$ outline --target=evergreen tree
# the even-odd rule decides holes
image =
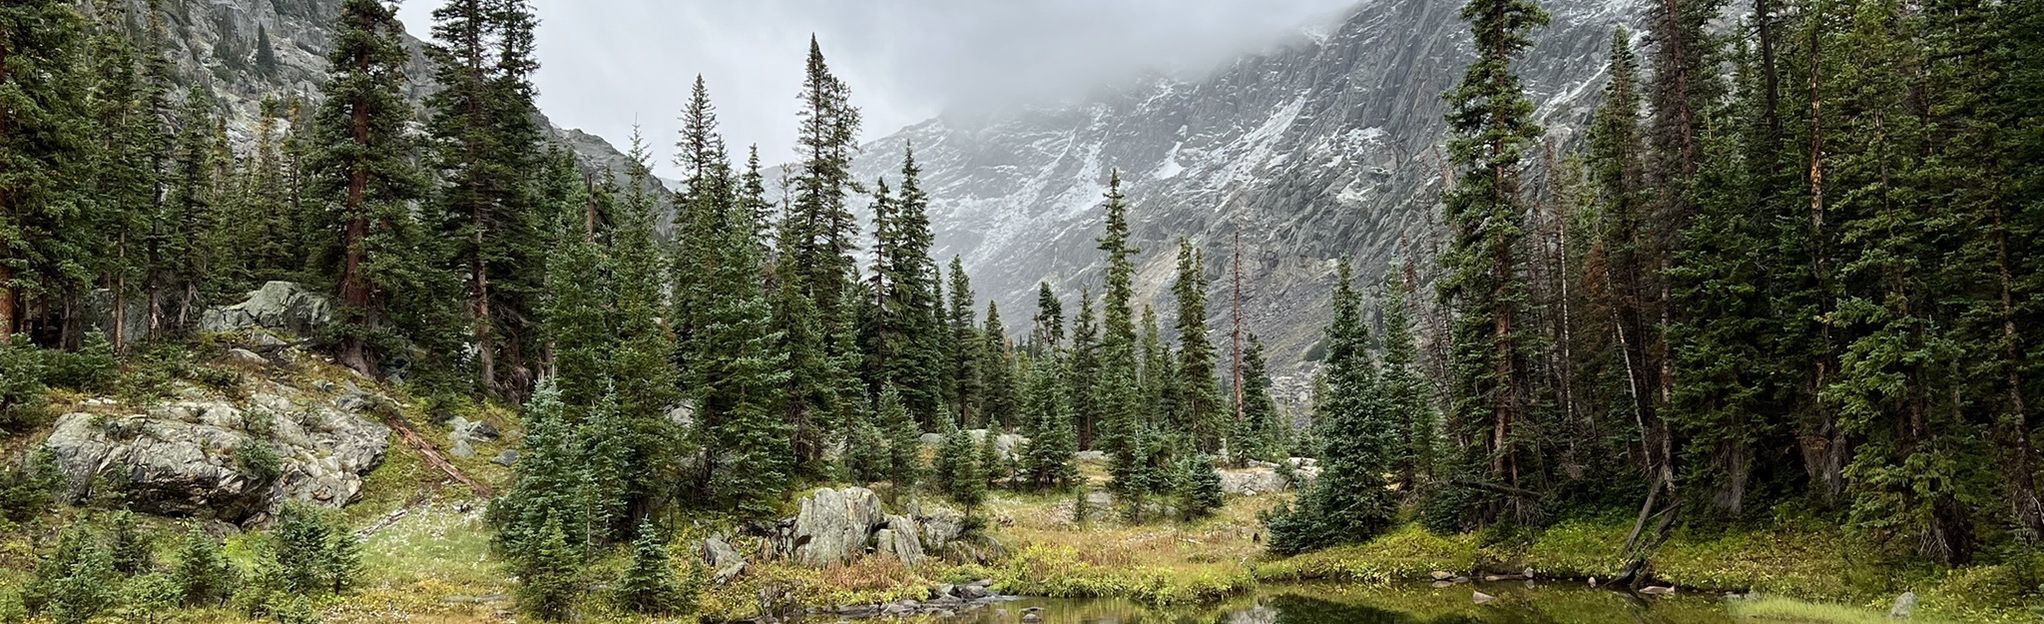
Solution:
[[[1204,255],[1194,249],[1189,239],[1180,238],[1177,277],[1173,287],[1177,305],[1176,331],[1180,343],[1174,383],[1177,387],[1173,402],[1177,412],[1172,419],[1175,425],[1191,435],[1196,447],[1206,451],[1218,451],[1225,433],[1225,411],[1215,370],[1215,349],[1207,337],[1206,306],[1208,282],[1204,273]]]
[[[1062,304],[1052,291],[1048,282],[1040,282],[1037,304],[1037,309],[1029,344],[1029,355],[1040,360],[1049,357],[1063,348],[1064,334],[1065,330],[1063,317]]]
[[[921,454],[920,432],[902,401],[900,393],[889,385],[881,391],[875,410],[882,429],[888,439],[889,459],[888,479],[893,486],[897,497],[913,491],[924,470]]]
[[[179,590],[182,605],[195,607],[216,606],[224,603],[231,596],[236,574],[231,563],[222,555],[218,542],[195,527],[185,538],[177,556],[177,562],[173,571],[173,579]]]
[[[950,346],[953,395],[951,403],[958,412],[958,421],[961,426],[985,421],[981,415],[983,342],[980,336],[973,309],[974,295],[960,259],[955,255],[950,264],[950,283],[949,322],[951,334]]]
[[[800,424],[785,421],[783,402],[798,402],[811,395],[789,395],[782,393],[794,384],[792,368],[814,364],[813,359],[796,363],[790,347],[813,348],[817,343],[791,341],[782,330],[789,321],[807,322],[804,317],[775,315],[760,282],[762,267],[748,227],[722,230],[727,238],[717,248],[724,251],[711,280],[722,294],[703,315],[703,346],[688,376],[694,385],[699,427],[704,433],[703,488],[719,506],[750,516],[769,514],[793,481],[793,436]]]
[[[1030,440],[1023,452],[1020,480],[1037,489],[1061,488],[1077,484],[1081,481],[1072,455],[1078,450],[1069,394],[1063,383],[1063,372],[1055,361],[1039,361],[1031,370],[1025,403],[1023,435]]]
[[[990,300],[986,314],[986,325],[979,334],[984,341],[981,347],[979,368],[982,377],[983,391],[979,424],[990,430],[1005,430],[1014,424],[1019,406],[1015,377],[1015,354],[1006,334],[995,303]]]
[[[1111,174],[1105,204],[1106,220],[1099,247],[1107,255],[1106,286],[1103,298],[1103,333],[1100,345],[1100,368],[1094,402],[1100,414],[1097,447],[1107,452],[1112,459],[1117,490],[1125,494],[1133,492],[1143,473],[1140,448],[1142,397],[1139,393],[1140,376],[1132,302],[1134,269],[1131,261],[1136,251],[1128,242],[1127,208],[1120,190],[1120,178],[1117,170]]]
[[[140,531],[132,512],[122,511],[116,515],[113,521],[109,538],[109,547],[111,563],[115,572],[126,575],[138,575],[147,573],[155,566],[151,540]]]
[[[610,543],[624,536],[631,527],[631,485],[641,470],[633,447],[636,437],[629,418],[619,410],[615,387],[606,382],[607,390],[589,410],[578,437],[585,445],[579,452],[579,475],[582,485],[579,491],[586,519],[585,534],[577,541],[591,547]]]
[[[427,237],[411,212],[409,203],[422,197],[421,183],[412,163],[412,141],[405,127],[412,116],[400,90],[408,57],[400,41],[402,29],[391,7],[378,0],[347,0],[342,3],[337,35],[329,58],[325,97],[313,124],[314,155],[307,167],[328,208],[320,220],[339,233],[328,272],[338,286],[336,352],[339,363],[366,374],[379,374],[382,355],[398,350],[402,337],[419,338],[431,304],[414,297],[396,297],[397,293],[449,292],[429,264]]]
[[[575,549],[570,546],[560,522],[549,516],[542,525],[530,550],[520,557],[518,599],[520,607],[544,621],[566,621],[572,617],[576,597],[580,591],[580,559]]]
[[[990,488],[998,485],[1007,479],[1012,473],[1008,468],[1008,455],[1001,450],[997,442],[1002,433],[995,429],[988,429],[980,438],[977,448],[976,458],[973,463],[982,478],[979,482]]]
[[[1201,519],[1211,515],[1224,504],[1222,482],[1212,457],[1205,454],[1190,454],[1180,461],[1177,491],[1180,516],[1190,519]]]
[[[1416,491],[1422,478],[1431,478],[1434,474],[1438,441],[1438,416],[1428,383],[1421,369],[1419,346],[1415,337],[1411,304],[1414,286],[1408,282],[1404,272],[1394,267],[1387,277],[1382,317],[1384,329],[1380,387],[1386,407],[1394,416],[1397,448],[1389,452],[1403,492],[1411,493]],[[1259,345],[1256,360],[1259,371],[1263,365]],[[1268,385],[1263,388],[1267,402]]]
[[[1099,331],[1090,290],[1082,287],[1080,299],[1080,310],[1074,320],[1073,336],[1066,388],[1072,408],[1079,449],[1092,449],[1098,434],[1101,415],[1095,383],[1100,369],[1099,354]]]
[[[726,239],[726,229],[735,225],[726,221],[728,204],[734,199],[730,169],[723,139],[718,133],[715,109],[709,97],[705,80],[699,74],[692,88],[690,100],[683,110],[681,135],[676,145],[676,164],[684,171],[683,192],[678,198],[674,237],[673,284],[675,326],[683,347],[680,359],[686,365],[711,347],[700,344],[703,320],[700,316],[718,294],[708,279],[723,252],[716,246]]]
[[[439,89],[426,99],[430,116],[427,126],[434,142],[434,164],[443,183],[434,202],[438,211],[435,229],[449,245],[448,268],[462,275],[471,336],[483,387],[497,395],[524,396],[532,374],[527,358],[529,330],[523,319],[535,317],[541,275],[534,270],[546,248],[534,191],[522,178],[540,164],[543,129],[538,126],[531,75],[538,67],[532,56],[535,20],[525,0],[449,0],[433,12],[435,45],[427,48]]]
[[[1266,518],[1272,553],[1295,554],[1339,544],[1365,541],[1390,527],[1395,505],[1386,486],[1385,475],[1394,468],[1396,419],[1379,386],[1378,372],[1368,353],[1370,340],[1347,264],[1342,266],[1334,294],[1334,318],[1327,331],[1326,392],[1319,399],[1319,431],[1325,446],[1321,455],[1323,471],[1295,506],[1285,508]]]
[[[665,320],[667,310],[664,284],[667,264],[656,239],[655,224],[658,209],[648,187],[654,183],[645,161],[643,142],[634,134],[628,167],[627,185],[611,237],[612,279],[615,296],[614,331],[617,340],[610,363],[610,375],[615,385],[618,411],[630,430],[629,447],[628,516],[644,518],[668,489],[686,451],[676,424],[666,418],[668,410],[681,402],[681,374],[675,363],[676,340]]]
[[[675,612],[681,597],[681,587],[675,576],[666,549],[650,522],[641,522],[636,533],[638,537],[633,541],[631,561],[619,583],[616,601],[627,610],[635,613],[659,615]]]
[[[0,69],[0,240],[0,343],[22,330],[32,310],[47,304],[51,294],[69,291],[83,277],[66,272],[67,262],[85,256],[73,235],[80,229],[74,208],[80,201],[71,182],[86,150],[82,82],[77,70],[84,25],[72,2],[61,0],[29,0],[0,6],[0,55],[7,59]]]
[[[520,459],[514,466],[514,478],[508,492],[492,501],[489,513],[497,527],[496,538],[498,548],[505,553],[529,553],[545,535],[541,532],[549,522],[557,528],[569,527],[578,538],[586,524],[579,514],[581,510],[580,443],[570,423],[554,377],[543,380],[525,407],[523,420],[526,431]]]
[[[1532,44],[1528,31],[1546,24],[1548,15],[1530,0],[1472,0],[1462,9],[1462,17],[1471,24],[1477,55],[1459,84],[1447,93],[1450,157],[1458,176],[1445,201],[1451,243],[1442,261],[1449,274],[1440,282],[1441,296],[1453,312],[1453,417],[1450,422],[1458,439],[1471,442],[1457,466],[1460,476],[1484,480],[1510,488],[1519,488],[1516,466],[1524,452],[1514,431],[1531,401],[1526,327],[1521,317],[1526,305],[1523,271],[1524,207],[1518,172],[1526,151],[1540,134],[1531,103],[1511,67],[1512,60]],[[1487,501],[1470,512],[1479,523],[1499,519],[1509,512],[1520,518],[1527,517],[1526,501],[1515,498],[1503,501]],[[1350,390],[1336,387],[1337,397]]]
[[[976,451],[970,435],[963,429],[953,426],[944,435],[933,461],[932,480],[940,491],[957,498],[965,480],[962,475],[975,468],[967,465],[976,461]]]
[[[608,261],[589,216],[600,200],[587,192],[588,185],[565,150],[551,153],[542,172],[551,210],[555,213],[552,224],[554,245],[546,266],[545,292],[540,311],[542,315],[539,329],[548,344],[553,374],[572,421],[577,420],[603,395],[613,364],[613,349],[619,341],[613,330],[610,304],[618,299],[608,275]]]
[[[1284,435],[1290,425],[1282,420],[1271,391],[1271,381],[1262,342],[1253,332],[1248,338],[1244,356],[1243,388],[1244,398],[1244,417],[1238,425],[1241,431],[1232,440],[1241,457],[1268,461],[1285,460]]]
[[[43,615],[60,624],[85,624],[114,606],[117,597],[113,590],[117,579],[110,553],[84,526],[74,526],[61,533],[56,549],[37,563],[34,575],[22,590],[21,600],[30,613]]]
[[[958,437],[961,450],[953,478],[953,483],[949,493],[953,500],[966,508],[967,513],[972,513],[984,500],[987,493],[989,465],[976,451],[971,436],[962,430],[952,434]]]

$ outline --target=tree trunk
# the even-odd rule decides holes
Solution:
[[[366,244],[369,233],[369,222],[365,206],[369,172],[358,158],[350,167],[344,210],[346,217],[343,242],[344,253],[343,270],[340,281],[339,298],[342,306],[353,311],[352,323],[363,324],[373,322],[373,293],[364,273],[367,260]],[[377,367],[373,359],[366,351],[362,336],[363,327],[357,326],[344,333],[339,342],[337,360],[344,366],[373,377],[377,375]],[[369,121],[366,103],[357,102],[352,108],[352,138],[358,147],[366,148],[369,142]],[[359,69],[366,73],[369,63],[365,59]]]

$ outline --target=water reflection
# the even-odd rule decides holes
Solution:
[[[1437,588],[1422,586],[1360,587],[1330,586],[1280,586],[1221,604],[1196,607],[1157,608],[1122,600],[1067,600],[1025,599],[944,620],[948,624],[1011,624],[1029,622],[1044,624],[1595,624],[1618,623],[1647,624],[1727,624],[1734,622],[1717,599],[1700,596],[1640,597],[1622,593],[1567,586],[1486,585]],[[1471,598],[1475,589],[1497,597],[1479,606]]]

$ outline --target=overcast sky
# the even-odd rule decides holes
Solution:
[[[871,140],[943,112],[984,103],[1070,96],[1106,81],[1149,69],[1183,72],[1211,66],[1308,26],[1332,21],[1352,0],[533,0],[539,15],[540,106],[557,125],[594,132],[622,146],[634,121],[642,125],[664,173],[672,173],[671,153],[681,108],[696,73],[705,76],[734,158],[742,158],[744,145],[757,143],[769,165],[791,159],[803,60],[811,32],[818,37],[831,68],[851,86],[853,103],[865,114],[862,140]],[[407,0],[401,12],[411,31],[425,37],[436,0]]]

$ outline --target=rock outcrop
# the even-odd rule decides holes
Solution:
[[[139,511],[159,514],[204,517],[239,523],[263,520],[283,501],[292,500],[337,508],[360,497],[363,475],[381,463],[388,448],[390,429],[334,402],[276,385],[240,404],[219,400],[180,400],[138,410],[123,409],[108,402],[61,416],[43,447],[54,453],[74,499],[84,499],[114,487]]]
[[[1223,469],[1219,471],[1224,493],[1232,495],[1251,496],[1280,492],[1310,483],[1321,473],[1316,460],[1311,458],[1289,458],[1284,461],[1290,472],[1289,479],[1285,470],[1280,470],[1279,464],[1259,461],[1249,461],[1245,467],[1237,469]]]
[[[868,488],[850,487],[841,490],[824,488],[800,500],[798,514],[792,521],[792,556],[795,561],[808,566],[822,566],[845,563],[863,554],[874,532],[886,518],[877,495]]]
[[[331,322],[333,310],[332,300],[322,293],[312,291],[296,283],[271,280],[258,289],[247,294],[246,299],[233,305],[208,308],[201,314],[200,327],[202,331],[215,333],[257,329],[304,337],[315,336]]]

